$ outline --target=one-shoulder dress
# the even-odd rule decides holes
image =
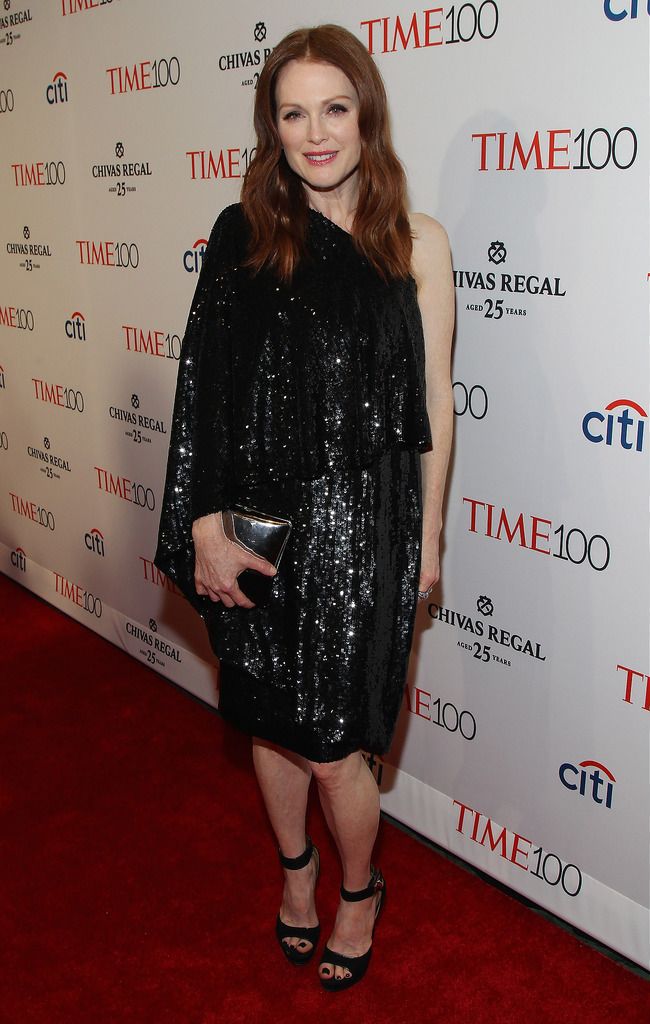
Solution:
[[[219,660],[219,712],[239,729],[320,763],[338,760],[357,750],[384,755],[390,748],[403,696],[416,613],[422,537],[422,483],[420,453],[432,447],[426,400],[424,338],[414,278],[384,280],[357,248],[351,235],[317,211],[309,210],[307,249],[289,286],[281,283],[271,270],[254,273],[243,266],[247,251],[247,224],[240,203],[221,212],[210,235],[187,324],[180,357],[155,564],[174,581],[205,621],[212,649]],[[232,501],[292,520],[292,529],[267,605],[250,609],[216,602],[195,593],[192,525],[196,518],[226,508]]]

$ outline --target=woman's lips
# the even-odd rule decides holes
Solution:
[[[336,150],[335,151],[320,152],[305,153],[304,155],[308,162],[313,166],[320,166],[328,164],[334,160],[337,154]]]

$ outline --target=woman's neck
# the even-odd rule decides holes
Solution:
[[[358,188],[356,182],[346,182],[336,189],[325,191],[320,191],[306,187],[309,206],[329,219],[340,227],[347,231],[351,231],[358,200]]]

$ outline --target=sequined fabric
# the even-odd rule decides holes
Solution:
[[[360,748],[382,754],[389,748],[401,702],[416,610],[421,538],[421,482],[419,454],[432,444],[424,391],[424,345],[414,280],[384,284],[354,246],[351,236],[316,211],[310,211],[308,255],[288,288],[270,273],[253,276],[240,266],[246,247],[246,225],[239,203],[222,211],[211,234],[183,340],[155,564],[173,579],[206,621],[212,648],[221,661],[219,711],[239,727],[317,761],[332,761]],[[227,608],[195,593],[192,520],[227,506],[233,500],[293,519],[293,530],[266,608]]]
[[[415,615],[420,562],[420,455],[394,447],[381,455],[373,466],[340,470],[309,482],[296,480],[286,487],[252,490],[244,496],[252,502],[272,500],[281,513],[292,514],[293,531],[273,584],[271,601],[265,609],[224,609],[221,603],[213,604],[206,620],[214,651],[221,657],[220,712],[244,731],[276,742],[320,763],[341,758],[359,748],[381,754],[389,749],[403,694]]]

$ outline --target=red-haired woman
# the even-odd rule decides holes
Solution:
[[[454,305],[449,246],[443,227],[426,215],[406,213],[404,173],[391,145],[384,86],[372,58],[354,35],[336,25],[294,31],[276,46],[260,74],[255,104],[257,151],[243,182],[241,202],[222,211],[212,230],[188,321],[179,369],[156,564],[173,578],[205,620],[212,647],[220,662],[220,712],[252,737],[254,765],[285,870],[283,899],[276,922],[277,939],[290,962],[303,965],[315,952],[320,928],[313,895],[320,861],[306,830],[306,804],[312,775],[341,860],[341,902],[318,972],[324,988],[341,991],[360,980],[369,964],[374,926],[386,887],[383,874],[370,862],[379,822],[379,789],[361,752],[388,753],[402,700],[418,597],[425,598],[439,577],[439,536],[453,416],[450,357]],[[232,502],[292,521],[291,536],[278,568],[225,536],[222,514]],[[236,578],[246,567],[274,577],[268,602],[258,607],[240,588]]]

